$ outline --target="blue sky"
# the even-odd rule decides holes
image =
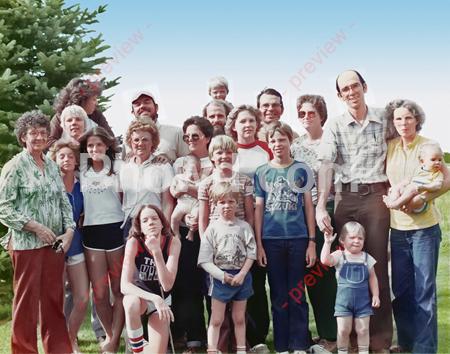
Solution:
[[[448,43],[450,28],[448,17],[450,2],[433,0],[416,4],[410,2],[314,1],[237,1],[217,2],[195,1],[130,1],[111,1],[105,14],[99,16],[99,23],[93,26],[111,47],[105,54],[114,58],[102,70],[107,79],[121,76],[120,85],[106,93],[114,95],[110,109],[105,113],[117,133],[123,133],[131,119],[130,108],[130,97],[133,91],[144,87],[156,93],[160,106],[160,120],[178,125],[188,117],[199,113],[208,100],[207,81],[211,76],[222,75],[230,81],[230,101],[235,104],[246,103],[254,104],[257,93],[265,87],[273,87],[284,93],[285,107],[284,120],[290,123],[295,130],[301,131],[295,117],[295,100],[300,94],[313,93],[324,95],[327,103],[330,117],[345,109],[336,97],[334,83],[336,75],[347,68],[355,68],[362,73],[368,84],[367,100],[369,105],[381,107],[394,98],[409,98],[420,104],[428,115],[422,134],[438,140],[446,150],[450,151],[450,141],[447,137],[447,121],[450,117],[450,47]],[[94,0],[77,2],[90,9],[107,2]],[[68,5],[76,2],[66,1]]]

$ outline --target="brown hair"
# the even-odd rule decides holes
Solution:
[[[76,162],[76,167],[77,169],[80,163],[80,155],[79,146],[70,140],[63,139],[59,139],[50,147],[49,152],[49,157],[54,161],[56,161],[56,158],[58,151],[66,147],[72,150],[75,156]]]
[[[144,209],[148,208],[154,210],[157,214],[161,222],[162,226],[161,235],[167,237],[174,237],[169,223],[161,210],[156,206],[152,204],[143,204],[140,208],[135,216],[132,221],[132,226],[129,233],[128,238],[134,237],[134,238],[143,240],[144,238],[141,227],[141,214]]]
[[[87,153],[87,142],[90,137],[96,136],[100,138],[107,147],[106,155],[108,156],[111,162],[110,169],[107,176],[114,174],[114,164],[115,156],[119,151],[116,139],[110,135],[104,128],[98,126],[91,129],[82,135],[79,140],[80,146],[80,153]],[[88,168],[92,167],[92,159],[88,157],[87,162]]]

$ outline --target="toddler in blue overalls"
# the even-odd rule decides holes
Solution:
[[[325,242],[321,254],[321,261],[324,265],[336,267],[336,274],[338,285],[335,309],[335,316],[337,320],[338,331],[337,338],[338,354],[348,353],[349,336],[355,321],[355,331],[357,335],[359,353],[368,353],[370,336],[369,335],[369,327],[370,317],[373,313],[372,307],[380,307],[378,283],[374,268],[375,260],[368,254],[362,250],[364,245],[365,231],[361,224],[352,221],[345,224],[342,228],[339,239],[344,251],[338,250],[330,254],[330,247],[337,235],[325,234]]]

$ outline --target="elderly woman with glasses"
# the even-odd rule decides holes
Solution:
[[[17,121],[15,131],[19,144],[24,147],[23,151],[6,163],[2,170],[0,178],[0,222],[9,228],[8,237],[8,247],[11,252],[14,272],[14,288],[11,353],[38,353],[36,328],[39,321],[44,349],[46,353],[71,353],[72,349],[63,312],[63,276],[65,259],[64,255],[71,243],[75,227],[72,215],[72,209],[56,164],[43,154],[50,131],[48,117],[38,110],[24,113]]]

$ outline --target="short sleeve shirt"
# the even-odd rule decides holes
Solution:
[[[264,199],[263,229],[262,234],[262,239],[284,239],[307,238],[308,234],[303,207],[303,195],[305,191],[309,192],[314,185],[314,181],[313,174],[309,166],[304,163],[295,160],[289,167],[275,167],[270,163],[263,165],[257,169],[254,180],[255,188],[255,196],[260,197]]]
[[[217,206],[210,197],[210,193],[216,182],[227,181],[231,183],[233,190],[238,191],[239,193],[239,198],[236,213],[236,217],[243,220],[245,219],[245,197],[249,196],[253,196],[253,185],[252,181],[248,176],[238,173],[233,172],[232,177],[228,178],[221,178],[216,171],[202,181],[199,186],[198,195],[198,200],[208,201],[210,214],[209,215],[209,221],[217,220],[219,217]]]
[[[209,224],[201,240],[201,243],[198,260],[198,264],[207,263],[213,263],[222,270],[230,270],[234,269],[238,270],[242,268],[246,259],[256,260],[256,244],[253,231],[250,225],[246,222],[236,218],[234,222],[228,223],[220,219],[214,221]]]

